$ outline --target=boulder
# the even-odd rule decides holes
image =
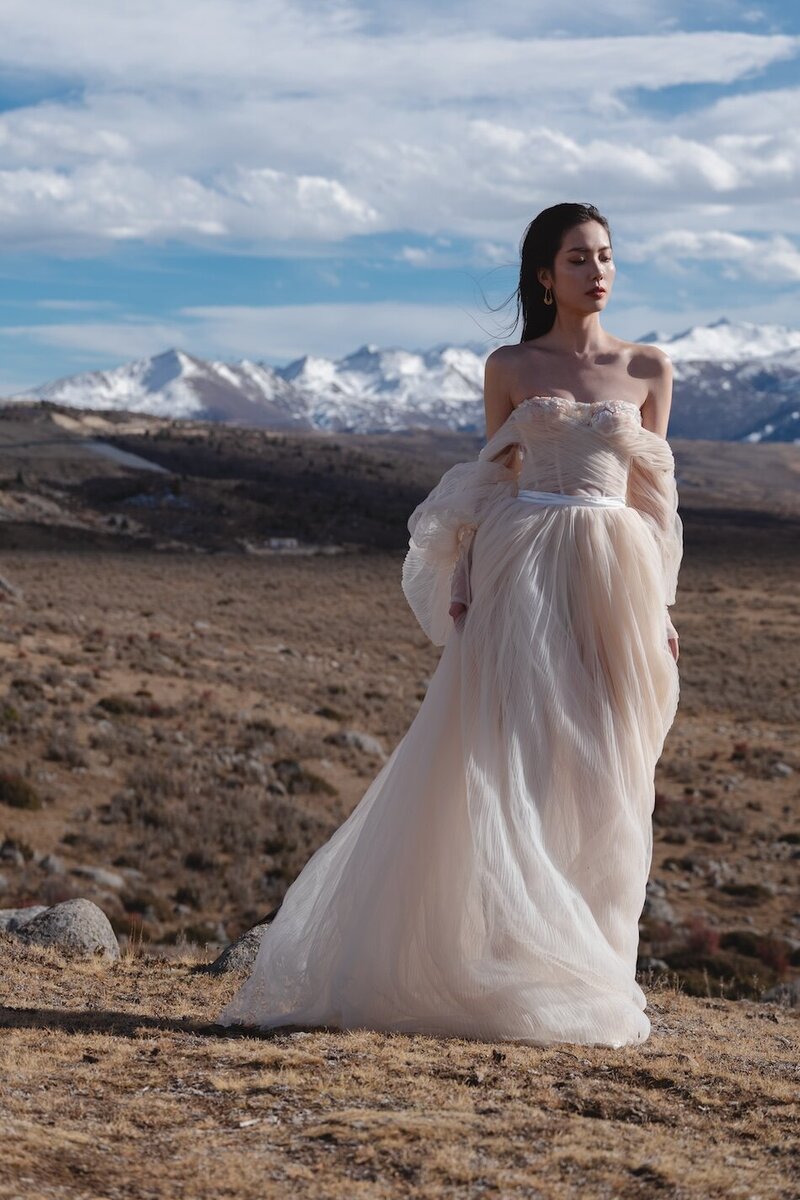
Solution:
[[[47,910],[47,906],[31,906],[24,908],[16,908],[0,910],[0,931],[8,933],[15,933],[19,929]]]
[[[800,1008],[800,977],[780,982],[762,993],[761,1000],[779,1003],[795,1009]]]
[[[201,971],[214,975],[219,975],[231,973],[240,973],[249,975],[255,962],[264,932],[268,927],[268,923],[263,923],[252,927],[244,933],[234,942],[230,945],[211,963],[202,967]]]
[[[85,956],[101,955],[115,959],[120,958],[120,947],[109,920],[100,908],[90,900],[80,898],[66,901],[47,908],[14,930],[15,936],[30,944],[55,947],[65,952]]]

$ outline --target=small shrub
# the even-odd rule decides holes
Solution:
[[[771,898],[770,890],[758,883],[744,883],[728,882],[720,886],[720,891],[747,904],[753,904]]]
[[[789,965],[789,956],[790,948],[783,940],[772,936],[758,938],[755,947],[756,955],[761,962],[775,971],[778,978],[784,977]]]
[[[245,726],[246,730],[266,734],[271,737],[276,733],[277,727],[272,721],[265,717],[251,719]]]
[[[723,949],[734,951],[742,955],[757,957],[756,946],[759,936],[754,930],[730,930],[722,934],[720,944]]]
[[[14,838],[6,837],[0,846],[0,860],[4,860],[8,858],[14,859],[18,853],[25,862],[31,862],[34,856],[34,849],[27,843]],[[30,902],[35,903],[35,899]]]
[[[137,701],[131,699],[120,695],[111,695],[100,699],[97,703],[95,707],[111,715],[124,715],[137,714],[140,710],[140,706]]]
[[[707,924],[702,918],[694,917],[688,923],[688,934],[686,940],[686,948],[691,951],[700,955],[711,956],[717,954],[720,948],[720,932]]]
[[[22,776],[17,773],[2,771],[0,775],[0,802],[12,808],[34,811],[40,810],[43,806],[42,800],[34,786]]]
[[[187,869],[195,871],[209,871],[215,869],[216,865],[216,860],[203,850],[194,850],[187,853],[184,859],[184,864]]]
[[[34,700],[44,696],[44,689],[40,683],[33,679],[22,677],[17,677],[12,680],[10,684],[10,689],[17,696],[25,700]]]
[[[52,737],[46,748],[44,756],[48,761],[60,762],[72,768],[85,768],[89,766],[89,760],[81,747],[71,735],[57,734]]]
[[[315,715],[328,719],[339,721],[344,720],[344,715],[338,708],[325,704],[314,710]]]

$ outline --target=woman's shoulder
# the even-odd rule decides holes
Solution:
[[[490,352],[486,358],[485,363],[488,370],[502,370],[515,364],[520,359],[520,344],[513,343],[500,345]]]
[[[626,356],[630,365],[640,364],[649,366],[655,373],[667,373],[671,368],[671,361],[668,355],[659,345],[642,342],[630,342],[617,338],[620,352]]]

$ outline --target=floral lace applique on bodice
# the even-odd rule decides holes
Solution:
[[[602,422],[610,416],[632,416],[641,425],[641,408],[633,402],[622,400],[583,402],[556,396],[531,396],[521,401],[509,416],[509,421],[529,405],[535,405],[556,413],[580,416],[583,423],[589,425]],[[582,410],[586,410],[585,419]]]

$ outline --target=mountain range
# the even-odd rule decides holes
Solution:
[[[484,432],[483,377],[486,348],[472,344],[436,346],[424,351],[365,344],[339,360],[307,355],[282,367],[246,360],[230,363],[202,359],[175,349],[111,369],[64,377],[8,399],[13,402],[42,401],[89,410],[123,410],[178,419],[199,419],[287,431],[318,430],[341,433],[396,432],[416,428]],[[675,382],[669,436],[752,442],[800,442],[800,330],[782,326],[729,321],[723,317],[710,325],[692,327],[668,338],[654,330],[638,340],[663,347],[673,361]]]

